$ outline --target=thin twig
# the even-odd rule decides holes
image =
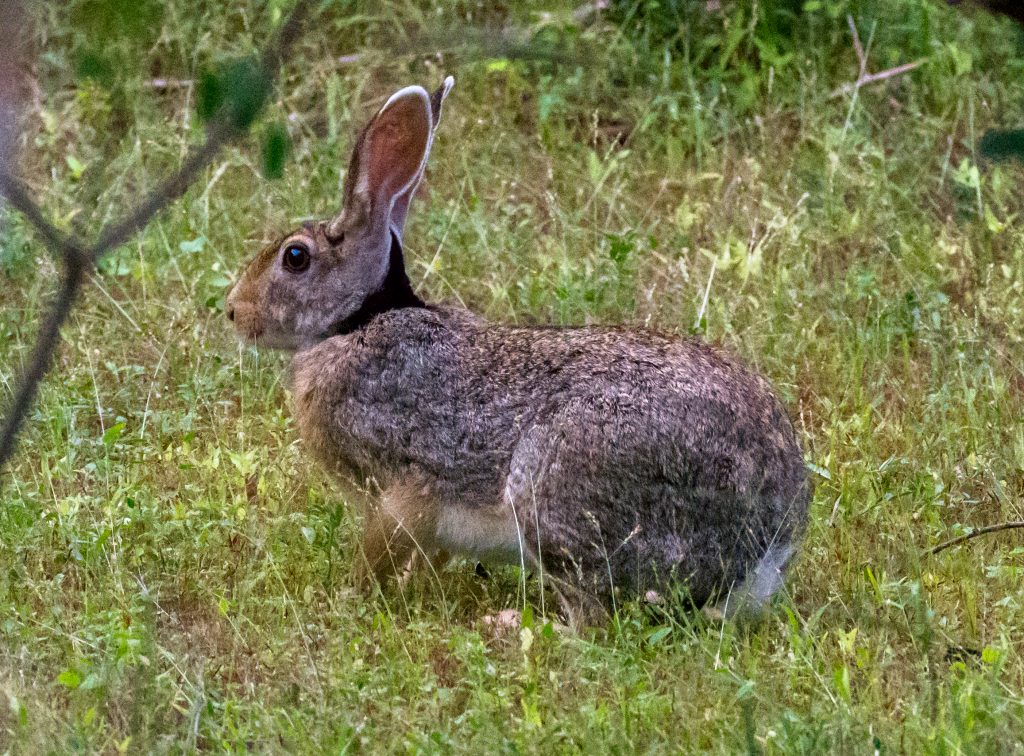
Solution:
[[[194,85],[194,80],[190,79],[176,79],[156,78],[142,82],[143,86],[150,89],[158,90],[188,88]]]
[[[51,366],[52,357],[60,340],[60,328],[69,316],[89,270],[102,255],[126,242],[172,201],[178,198],[225,145],[245,133],[248,127],[236,125],[226,111],[212,122],[205,141],[191,151],[177,171],[162,182],[122,219],[103,228],[94,244],[86,247],[56,228],[44,215],[19,182],[4,169],[0,167],[0,193],[36,227],[46,246],[62,258],[64,273],[61,287],[38,334],[36,343],[0,431],[0,469],[13,455],[17,436],[26,415],[36,396],[39,384]],[[263,77],[268,85],[273,82],[279,69],[282,53],[296,37],[310,5],[310,0],[298,0],[287,20],[261,55],[260,62]]]
[[[863,77],[867,70],[867,56],[860,39],[857,27],[852,15],[848,14],[847,19],[848,25],[851,31],[855,50],[859,64],[859,71],[858,78]]]
[[[949,548],[980,536],[992,533],[1014,529],[1020,529],[1024,528],[1024,521],[1010,521],[980,528],[969,533],[949,540],[941,543],[930,549],[928,553],[932,555],[937,554]]]
[[[829,96],[830,100],[854,91],[866,85],[876,83],[882,81],[904,74],[917,68],[927,61],[922,59],[908,63],[883,71],[871,74],[866,74],[860,77],[854,82],[844,84],[833,91]]]

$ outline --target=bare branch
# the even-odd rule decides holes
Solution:
[[[217,154],[227,143],[240,134],[221,120],[211,126],[206,141],[190,152],[176,173],[162,181],[136,208],[120,220],[104,229],[89,252],[90,260],[95,261],[108,251],[122,245],[150,222],[162,209],[182,195],[205,167],[209,165]]]
[[[21,183],[7,172],[4,168],[0,167],[0,194],[34,226],[49,249],[57,255],[65,256],[80,255],[81,251],[71,240],[67,235],[55,227],[43,214],[39,207],[30,197]]]
[[[13,455],[20,426],[35,398],[39,384],[49,369],[53,354],[59,342],[60,329],[72,309],[84,279],[86,268],[82,257],[68,258],[61,286],[54,299],[51,311],[40,328],[30,361],[22,376],[15,396],[8,409],[7,416],[0,434],[0,467]]]
[[[848,14],[847,19],[848,25],[851,31],[855,50],[859,64],[859,71],[858,78],[863,77],[867,70],[867,66],[868,60],[864,48],[860,39],[857,27],[852,15]]]
[[[1014,529],[1020,529],[1024,528],[1024,521],[1009,521],[1002,523],[984,527],[974,530],[967,534],[943,542],[930,549],[928,553],[932,555],[937,554],[947,549],[983,535]]]
[[[10,153],[0,154],[0,194],[36,228],[46,246],[61,259],[64,269],[61,287],[39,332],[29,363],[22,376],[0,432],[0,467],[6,464],[14,452],[17,435],[38,391],[38,386],[50,367],[53,354],[60,342],[60,330],[71,311],[88,273],[103,254],[123,244],[143,228],[165,207],[179,197],[226,144],[244,134],[250,125],[236,123],[225,108],[211,123],[205,141],[191,151],[179,169],[163,181],[123,218],[103,228],[93,245],[81,244],[55,227],[6,168],[11,164]],[[276,78],[283,52],[297,36],[310,6],[310,0],[298,0],[290,15],[260,57],[262,79],[268,87]],[[0,118],[14,109],[12,90],[6,85],[9,73],[17,68],[17,62],[0,69]],[[19,0],[7,0],[1,21],[8,27],[10,19],[21,20]],[[0,124],[0,149],[9,143],[4,119]]]
[[[205,143],[192,150],[176,173],[166,179],[132,211],[119,221],[105,228],[90,251],[90,256],[94,262],[106,252],[123,244],[142,228],[167,205],[181,196],[204,168],[211,163],[218,152],[229,142],[241,136],[248,129],[240,129],[225,114],[211,123]],[[281,52],[297,37],[303,19],[308,9],[308,0],[300,0],[272,42],[261,55],[261,66],[263,77],[267,82],[273,81],[279,68]]]
[[[922,59],[879,72],[861,76],[854,82],[845,84],[834,90],[829,97],[832,99],[857,90],[866,85],[879,82],[904,74],[921,66],[926,60]]]
[[[143,82],[143,86],[147,88],[156,90],[179,89],[186,89],[194,85],[194,80],[190,79],[182,79],[155,78]]]

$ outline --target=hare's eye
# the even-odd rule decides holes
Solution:
[[[310,256],[309,251],[306,246],[297,243],[288,245],[283,252],[282,264],[286,271],[294,273],[299,273],[304,271],[309,267],[310,261]]]

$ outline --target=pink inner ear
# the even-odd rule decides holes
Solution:
[[[419,172],[427,147],[430,135],[430,118],[420,97],[409,97],[393,104],[377,117],[368,140],[367,178],[371,194],[378,198],[389,200],[406,188]]]

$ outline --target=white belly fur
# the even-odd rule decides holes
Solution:
[[[520,529],[517,525],[512,506],[505,505],[498,507],[442,507],[438,518],[436,534],[438,546],[454,554],[460,554],[491,562],[499,561],[507,563],[518,564],[524,559],[528,560],[520,549]]]

